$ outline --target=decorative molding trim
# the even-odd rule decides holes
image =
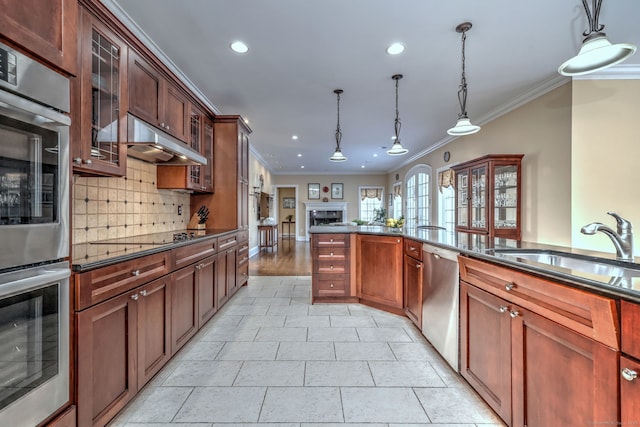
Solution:
[[[222,115],[222,113],[191,81],[177,66],[134,21],[114,0],[100,0],[121,22],[171,70],[181,82],[187,86],[199,100],[209,108],[217,115]]]
[[[542,82],[538,85],[532,88],[510,101],[498,107],[492,111],[477,119],[476,124],[483,125],[494,120],[507,113],[518,108],[523,105],[561,86],[566,83],[572,81],[568,77],[557,75]],[[428,154],[446,145],[459,137],[447,136],[434,144],[410,157],[392,170],[386,172],[391,173],[406,166]]]
[[[259,246],[255,246],[251,248],[250,247],[249,254],[249,258],[251,258],[256,255],[260,253]]]
[[[249,146],[250,152],[262,165],[266,169],[273,175],[275,175],[274,171],[273,170],[269,164],[257,150],[250,142]]]
[[[594,73],[573,77],[574,80],[626,80],[631,79],[633,80],[640,79],[640,64],[619,64]]]

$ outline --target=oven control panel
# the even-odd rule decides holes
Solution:
[[[0,48],[0,79],[8,83],[13,85],[17,85],[17,60],[16,55],[4,49]]]

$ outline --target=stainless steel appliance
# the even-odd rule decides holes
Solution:
[[[0,274],[0,426],[31,427],[40,423],[69,400],[69,282],[70,270],[67,262],[59,262]]]
[[[451,366],[458,372],[459,350],[458,334],[459,304],[459,269],[457,259],[458,253],[423,243],[423,257],[425,265],[424,271],[422,321],[422,333]]]
[[[69,80],[5,45],[0,44],[0,234],[5,250],[0,251],[0,270],[64,258],[68,255],[69,247],[68,217],[69,213],[69,133],[70,117],[63,113],[69,111]]]

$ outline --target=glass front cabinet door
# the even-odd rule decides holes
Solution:
[[[518,154],[511,155],[489,155],[460,164],[453,167],[456,174],[456,231],[483,234],[493,237],[497,237],[521,240],[521,160],[524,155]]]

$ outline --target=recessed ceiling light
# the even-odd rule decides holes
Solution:
[[[233,41],[235,42],[231,43],[230,47],[234,52],[239,53],[245,53],[249,50],[247,45],[244,42],[240,41]]]
[[[291,139],[293,140],[297,140],[298,138],[298,136],[297,135],[293,135]]]
[[[373,157],[378,157],[378,155],[379,154],[375,153],[374,152]]]
[[[365,168],[365,165],[361,165],[361,168]]]
[[[396,42],[390,45],[386,50],[388,54],[392,55],[396,55],[401,53],[405,50],[405,46],[401,43]]]
[[[302,157],[302,154],[298,153],[297,156],[298,157]]]
[[[391,140],[395,140],[397,138],[394,134],[394,136],[391,136]]]
[[[302,164],[301,169],[304,169],[306,167],[303,165]]]

